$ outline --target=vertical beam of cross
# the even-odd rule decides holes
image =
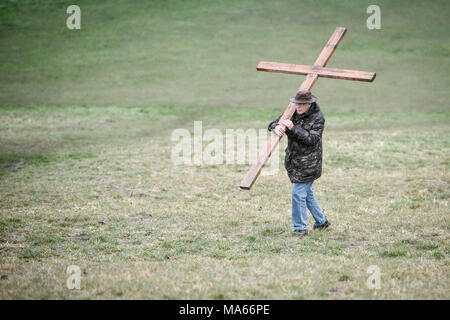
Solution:
[[[359,71],[324,68],[339,44],[346,32],[346,27],[337,27],[334,32],[321,52],[315,62],[313,67],[308,66],[290,65],[273,63],[271,68],[266,66],[271,63],[261,62],[257,69],[261,71],[269,71],[298,74],[307,74],[306,78],[298,89],[301,90],[311,90],[320,75],[321,76],[342,79],[347,79],[361,81],[373,81],[376,74]],[[269,136],[266,145],[261,151],[254,164],[252,165],[240,184],[240,188],[250,190],[273,151],[280,141],[281,137],[272,132]],[[285,119],[291,119],[295,112],[297,106],[293,103],[289,103],[288,107],[284,112],[279,121],[280,125]]]

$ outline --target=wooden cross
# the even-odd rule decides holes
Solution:
[[[257,71],[275,72],[291,74],[297,74],[306,75],[306,78],[301,85],[299,90],[310,90],[319,76],[338,79],[372,82],[376,75],[375,73],[361,71],[330,68],[325,68],[326,65],[342,39],[346,32],[346,27],[337,27],[334,32],[316,60],[313,66],[261,61],[257,67]],[[255,163],[250,168],[240,184],[240,188],[249,190],[256,180],[267,161],[281,138],[272,132],[267,141],[266,147],[262,149]],[[284,120],[292,118],[296,110],[296,105],[290,102],[289,105],[281,117],[278,123],[281,124]]]

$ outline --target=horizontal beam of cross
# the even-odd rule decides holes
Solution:
[[[300,65],[284,63],[262,61],[258,64],[257,69],[259,71],[274,72],[290,74],[297,74],[301,75],[316,74],[321,77],[359,81],[372,82],[376,75],[375,73],[355,70],[340,69],[334,68],[328,68],[317,66]]]

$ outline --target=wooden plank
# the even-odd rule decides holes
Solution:
[[[303,82],[301,86],[300,85],[299,90],[311,90],[311,89],[317,80],[318,79],[318,75],[316,74],[308,74],[306,78]]]
[[[350,80],[357,81],[371,82],[376,78],[376,73],[356,70],[341,69],[335,68],[326,68],[316,67],[318,68],[317,74],[321,77]]]
[[[289,74],[300,74],[298,75],[316,74],[321,77],[350,80],[359,81],[372,82],[376,75],[375,73],[355,70],[342,69],[332,68],[328,68],[317,66],[300,65],[284,63],[262,61],[258,64],[257,69],[258,71],[273,72]]]
[[[278,144],[281,138],[273,132],[271,132],[267,140],[266,145],[260,152],[254,164],[250,168],[244,177],[240,184],[240,188],[243,189],[249,190],[252,186],[256,180],[260,173],[262,169],[270,157],[273,151]],[[279,121],[281,122],[287,119],[291,119],[293,115],[296,110],[295,104],[290,103],[288,107],[285,111],[281,117]]]
[[[315,62],[314,65],[317,66],[325,67],[334,52],[344,36],[347,30],[345,27],[337,27],[334,32],[325,46],[322,50]]]
[[[261,151],[258,158],[254,164],[252,165],[240,184],[240,188],[248,190],[252,187],[271,154],[281,138],[272,132],[268,138],[266,145]],[[332,55],[345,34],[347,28],[339,27],[336,29],[317,59],[314,65],[324,67]],[[300,90],[310,90],[318,78],[318,74],[308,74],[299,89]],[[290,103],[280,119],[279,123],[286,119],[291,119],[295,111],[295,104]]]

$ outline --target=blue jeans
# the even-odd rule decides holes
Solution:
[[[313,181],[309,182],[303,183],[295,183],[292,193],[292,219],[295,230],[307,230],[307,218],[306,207],[308,208],[312,215],[315,221],[316,226],[323,224],[327,220],[321,209],[313,193],[312,187]]]

